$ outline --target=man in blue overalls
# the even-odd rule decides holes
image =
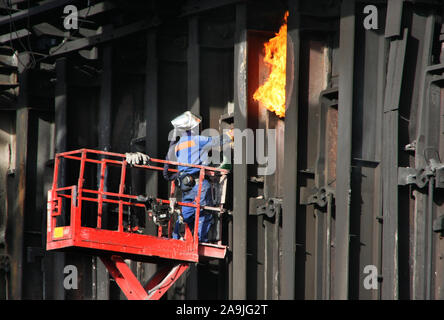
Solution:
[[[219,136],[215,136],[211,137],[198,135],[199,130],[199,125],[201,121],[198,117],[188,111],[171,121],[175,131],[174,137],[180,137],[177,142],[172,139],[170,143],[170,148],[166,159],[185,164],[202,165],[207,166],[209,162],[208,152],[214,148],[233,142],[233,136],[231,132],[225,133]],[[189,203],[194,203],[198,194],[200,169],[186,166],[178,166],[178,175],[171,175],[168,171],[168,164],[164,165],[164,178],[170,181],[176,179],[182,191],[182,202]],[[208,242],[208,233],[213,223],[212,214],[205,210],[200,210],[198,236],[200,242]],[[215,205],[213,202],[210,182],[206,179],[202,181],[200,206],[211,206]],[[182,214],[183,220],[193,233],[194,226],[195,208],[192,207],[182,206]],[[182,238],[179,231],[180,223],[178,218],[173,233],[173,238],[177,239]]]

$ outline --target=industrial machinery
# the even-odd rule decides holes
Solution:
[[[148,165],[128,165],[123,154],[84,149],[56,154],[52,188],[48,192],[47,221],[47,250],[75,250],[98,256],[128,299],[134,300],[147,299],[152,300],[159,299],[187,269],[191,263],[195,263],[202,259],[224,259],[227,247],[222,244],[221,236],[222,226],[221,221],[224,210],[227,170],[205,166],[191,165],[151,158]],[[128,170],[162,171],[165,164],[196,167],[200,169],[198,195],[193,203],[184,203],[176,200],[174,196],[176,192],[175,183],[171,182],[170,199],[161,199],[154,195],[133,195],[128,193],[125,182]],[[172,229],[184,206],[195,207],[194,230],[198,230],[199,214],[202,209],[213,213],[219,220],[216,224],[218,236],[213,243],[198,243],[198,232],[192,233],[187,225],[183,224],[183,236],[180,240],[172,238]],[[145,284],[141,284],[126,263],[125,259],[159,264],[158,272]],[[141,234],[137,226],[130,225],[133,210],[141,210],[157,225],[157,235]],[[214,187],[214,198],[216,206],[200,206],[201,186],[203,179],[209,179]],[[74,185],[67,185],[66,171],[79,178]],[[117,190],[111,190],[113,174],[116,179]],[[178,172],[170,167],[170,172]]]

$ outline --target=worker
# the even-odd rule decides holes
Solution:
[[[219,136],[202,136],[198,134],[199,130],[200,118],[188,111],[182,114],[171,121],[174,128],[174,138],[179,138],[178,141],[171,139],[169,149],[165,160],[174,161],[185,164],[200,165],[209,166],[209,151],[219,147],[233,142],[233,131],[231,130]],[[172,173],[168,170],[170,165],[167,162],[164,166],[163,175],[165,179],[169,181],[176,180],[182,192],[182,202],[187,203],[194,203],[198,193],[200,168],[185,166],[178,166],[178,173]],[[173,239],[181,239],[182,235],[180,231],[181,219],[187,224],[191,232],[193,232],[194,226],[195,208],[186,206],[182,206],[182,216],[177,219],[173,234]],[[201,209],[199,219],[198,237],[200,242],[209,242],[208,233],[213,223],[213,218],[209,211]],[[206,179],[202,181],[200,206],[214,206],[213,202],[210,182]],[[149,157],[140,153],[127,154],[127,163],[132,164],[149,161]]]
[[[231,131],[221,135],[212,137],[199,135],[199,130],[200,118],[188,111],[187,111],[171,121],[175,131],[174,137],[180,137],[178,141],[171,140],[166,160],[174,160],[180,163],[209,166],[209,151],[233,141],[233,135]],[[178,166],[178,173],[172,176],[168,170],[169,165],[165,163],[164,170],[164,178],[168,180],[176,179],[182,192],[182,202],[187,203],[194,203],[198,193],[200,168],[184,166]],[[201,210],[200,212],[198,233],[199,241],[204,242],[208,242],[208,233],[213,223],[213,218],[210,212],[206,210]],[[213,202],[210,182],[206,179],[202,181],[200,206],[211,206],[215,205]],[[195,208],[191,207],[183,206],[182,211],[183,220],[193,233],[194,226]],[[173,233],[173,238],[180,239],[180,222],[178,218]]]

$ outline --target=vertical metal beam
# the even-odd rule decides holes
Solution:
[[[29,83],[29,75],[25,67],[28,65],[30,58],[29,54],[25,53],[18,56],[20,62],[18,79],[20,84],[20,93],[18,98],[16,116],[16,161],[15,166],[16,170],[13,183],[13,189],[16,196],[14,205],[11,210],[6,229],[6,240],[8,253],[10,256],[10,283],[8,298],[15,300],[22,299],[23,290],[22,290],[24,262],[23,260],[24,244],[24,219],[26,208],[26,196],[27,160],[29,125],[29,97],[28,93]]]
[[[67,151],[67,138],[68,132],[67,113],[68,79],[67,75],[68,63],[67,58],[61,58],[56,61],[56,76],[57,80],[55,88],[55,153],[58,153]],[[63,278],[64,276],[63,271],[65,264],[65,253],[59,252],[52,254],[53,262],[53,275],[51,283],[53,284],[52,293],[52,299],[65,299],[65,291],[63,285]],[[62,165],[59,168],[60,175],[58,179],[61,185],[65,185],[66,179]]]
[[[388,44],[384,36],[379,36],[379,41],[377,69],[376,104],[376,114],[375,159],[382,159],[382,146],[383,142],[382,137],[384,102],[385,83],[387,68],[386,60],[388,49]],[[373,256],[380,274],[382,270],[382,251],[383,225],[380,217],[382,213],[383,192],[382,183],[383,178],[381,165],[378,165],[375,169],[374,181],[375,189],[374,205],[375,207],[374,212],[375,218],[378,222],[373,235],[374,242],[373,249]],[[373,290],[373,300],[381,299],[381,286],[377,290]]]
[[[351,177],[352,125],[353,97],[355,26],[355,2],[351,0],[346,0],[342,2],[341,10],[340,27],[339,81],[338,128],[336,190],[336,247],[335,268],[334,289],[333,291],[335,299],[348,299],[349,273],[349,248],[350,226],[350,208],[351,194],[350,181]]]
[[[145,108],[144,113],[146,124],[145,153],[154,158],[159,158],[158,145],[158,68],[157,45],[157,30],[154,29],[147,32],[147,47],[145,73],[145,99],[144,97]],[[158,174],[150,171],[151,172],[146,172],[146,184],[145,191],[147,195],[158,195]],[[142,282],[145,283],[156,273],[157,268],[155,264],[147,263],[143,265],[143,277]],[[149,234],[156,234],[156,226],[148,223],[146,232]]]
[[[102,63],[101,86],[99,110],[98,120],[99,124],[98,141],[99,150],[110,151],[111,147],[111,124],[112,104],[113,62],[113,49],[111,45],[107,45],[103,47]],[[93,257],[93,288],[92,293],[93,299],[100,300],[109,300],[109,274],[107,269],[101,260],[96,257]],[[107,214],[102,215],[102,228],[107,226]],[[104,183],[104,191],[107,192],[107,173],[105,173]],[[101,175],[101,169],[98,165],[98,175]],[[100,179],[98,178],[98,184],[100,184]]]
[[[147,35],[147,49],[146,64],[145,87],[145,106],[146,134],[145,151],[149,156],[157,158],[159,157],[158,150],[158,73],[157,47],[157,32],[154,30],[150,30]],[[146,191],[148,195],[157,195],[158,187],[158,175],[148,172],[147,175],[147,180]]]
[[[6,111],[1,111],[0,116],[0,199],[0,259],[4,259],[8,252],[6,236],[6,232],[8,224],[8,216],[11,215],[11,210],[8,210],[8,204],[13,203],[16,199],[16,195],[15,190],[10,190],[11,182],[11,178],[10,173],[14,172],[16,163],[15,160],[16,146],[15,134],[16,120],[16,112]],[[8,283],[10,274],[7,272],[6,265],[0,262],[0,299],[9,299],[9,292]]]
[[[246,147],[244,143],[242,149],[242,164],[234,164],[233,173],[233,192],[234,196],[233,203],[234,212],[233,213],[233,300],[246,299],[246,276],[247,234],[247,178]],[[247,58],[247,8],[245,3],[236,5],[235,39],[234,50],[234,126],[236,129],[243,130],[247,128]],[[242,143],[241,141],[236,143]]]
[[[307,102],[306,113],[307,125],[303,130],[307,132],[306,137],[306,142],[305,168],[314,168],[314,177],[305,176],[306,183],[301,181],[300,185],[305,185],[309,188],[315,187],[320,188],[325,186],[324,176],[319,176],[318,159],[321,145],[319,142],[321,130],[312,130],[313,126],[320,126],[321,108],[319,101],[320,94],[326,87],[325,56],[325,46],[324,42],[317,40],[309,40],[305,46],[308,54],[306,58],[310,67],[306,77],[306,85],[301,86],[301,90],[307,91],[308,96]],[[306,295],[307,299],[314,298],[321,298],[323,291],[322,285],[323,273],[325,269],[325,211],[315,206],[306,206],[306,219],[308,227],[306,231],[307,236],[306,243],[306,251],[313,252],[312,257],[307,257],[306,270],[306,283],[312,283],[312,286],[307,286]],[[325,166],[325,156],[322,154],[322,165]],[[325,141],[325,131],[322,137]],[[325,130],[325,120],[323,124]],[[301,74],[303,69],[301,65]]]
[[[398,133],[399,107],[406,46],[408,35],[408,29],[404,30],[403,38],[393,40],[390,44],[389,59],[387,69],[387,77],[385,93],[383,120],[382,166],[383,186],[383,251],[382,264],[383,268],[382,299],[398,299],[398,181]]]
[[[326,211],[317,210],[317,229],[321,231],[317,236],[317,250],[316,254],[317,258],[316,267],[317,268],[315,280],[316,292],[315,299],[321,299],[330,300],[331,296],[331,286],[332,274],[331,270],[332,252],[332,214],[334,207],[334,196],[333,192],[336,170],[335,172],[336,151],[333,146],[336,145],[337,123],[336,124],[338,88],[329,88],[320,93],[319,123],[318,144],[317,148],[318,152],[315,168],[315,182],[318,190],[323,187],[327,187],[327,192]]]
[[[382,230],[380,220],[382,209],[382,183],[376,178],[379,176],[381,155],[376,155],[376,150],[381,142],[383,105],[386,71],[382,67],[386,65],[387,54],[384,43],[387,42],[383,34],[360,27],[356,28],[355,72],[355,94],[353,116],[353,147],[352,159],[353,163],[351,187],[353,191],[351,205],[350,228],[351,237],[350,244],[349,299],[368,299],[377,298],[381,287],[370,291],[364,286],[366,274],[362,271],[369,265],[378,265],[380,256],[379,245]],[[356,22],[361,21],[366,15],[361,13],[363,6],[359,5],[356,10]],[[379,268],[378,273],[383,269]]]
[[[16,122],[16,166],[17,170],[14,183],[15,192],[17,196],[15,205],[12,211],[12,214],[8,222],[11,233],[6,235],[12,240],[8,241],[8,250],[11,257],[10,264],[10,280],[11,282],[9,299],[17,300],[22,298],[23,258],[24,245],[23,240],[24,236],[23,232],[24,224],[26,185],[26,169],[27,147],[28,125],[29,109],[25,107],[17,109]]]
[[[103,47],[102,63],[101,86],[100,96],[99,113],[99,118],[98,116],[99,124],[98,142],[100,150],[109,151],[111,147],[111,123],[112,101],[112,80],[113,76],[112,69],[112,50],[113,50],[111,45],[106,45],[108,46]]]
[[[56,76],[57,80],[55,88],[55,144],[55,153],[67,151],[67,135],[68,131],[67,126],[67,109],[68,81],[67,72],[68,66],[67,58],[61,58],[56,61]],[[48,299],[65,299],[65,291],[63,285],[63,280],[64,276],[63,271],[65,264],[65,253],[59,252],[55,252],[50,254],[52,262],[51,268],[52,268],[51,272],[46,272],[47,275],[52,274],[52,277],[49,282],[53,286],[48,290]],[[65,182],[65,174],[61,166],[60,169],[59,183],[64,184]]]
[[[284,168],[285,174],[283,182],[284,188],[283,194],[282,217],[282,262],[280,282],[281,292],[280,299],[294,299],[295,295],[295,275],[296,233],[297,187],[297,156],[298,134],[299,88],[299,66],[300,44],[300,22],[297,1],[289,1],[289,14],[287,26],[287,57],[286,80],[286,108],[284,142]]]
[[[330,284],[330,260],[329,249],[331,241],[330,236],[331,201],[327,205],[327,216],[324,217],[325,213],[318,209],[315,210],[316,216],[315,263],[316,269],[314,279],[314,287],[315,289],[314,298],[318,300],[325,299],[329,299],[330,287],[329,282]],[[325,94],[321,91],[319,102],[319,116],[317,152],[317,157],[315,167],[315,184],[317,189],[324,186],[326,181],[325,174],[326,160],[327,158],[325,154],[326,146],[326,138],[328,106],[326,103]],[[327,198],[331,200],[331,196]]]
[[[199,64],[200,58],[200,53],[198,40],[199,26],[199,20],[197,15],[190,17],[189,21],[188,44],[187,56],[188,66],[188,107],[191,112],[198,115],[200,114],[200,100],[199,96],[200,88]],[[204,122],[208,121],[206,118]]]
[[[433,197],[434,189],[434,178],[435,177],[431,176],[428,183],[427,206],[427,215],[426,219],[427,225],[425,232],[425,236],[427,239],[427,250],[425,255],[426,259],[425,258],[427,269],[426,267],[425,300],[431,300],[433,295],[432,289],[433,285],[433,280],[434,276],[432,275],[433,271],[434,258],[433,253],[433,244],[434,234],[432,230],[433,229],[434,209],[434,201]],[[439,115],[437,117],[439,120]]]
[[[418,126],[416,139],[415,168],[423,168],[428,165],[425,158],[427,152],[433,145],[432,140],[435,133],[431,121],[435,116],[430,114],[433,110],[433,105],[428,103],[430,92],[426,92],[431,88],[427,85],[427,72],[426,68],[430,65],[431,61],[436,19],[434,14],[429,12],[424,23],[423,43],[419,68],[420,72],[419,81],[419,88],[417,122]],[[430,299],[431,277],[429,266],[431,257],[428,251],[430,239],[431,235],[427,233],[427,222],[431,218],[427,216],[433,211],[429,211],[430,199],[430,194],[425,194],[418,190],[414,190],[415,203],[414,214],[413,259],[413,299]],[[417,25],[412,25],[412,34],[414,29]]]
[[[197,14],[189,18],[188,25],[188,41],[187,60],[188,66],[187,73],[188,91],[187,89],[188,108],[191,112],[197,115],[201,115],[200,104],[200,53],[198,40],[199,30],[199,18]],[[197,277],[198,270],[196,265],[191,265],[186,272],[186,276],[178,280],[178,285],[182,282],[186,283],[186,299],[197,299],[198,283],[198,275]],[[209,123],[209,119],[205,116],[202,122],[205,124]]]
[[[61,58],[56,61],[56,74],[57,80],[55,90],[55,131],[56,129],[55,138],[55,152],[58,153],[62,152],[67,151],[67,58]],[[59,174],[63,175],[63,171]]]
[[[401,36],[401,28],[402,16],[403,6],[404,0],[388,0],[387,7],[387,16],[385,28],[385,37]]]
[[[332,212],[333,200],[333,196],[331,193],[327,195],[327,211],[325,227],[326,238],[325,243],[326,254],[325,255],[325,275],[324,294],[325,300],[330,300],[331,298],[331,253],[331,228]]]

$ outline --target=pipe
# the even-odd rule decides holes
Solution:
[[[284,158],[284,169],[285,175],[283,179],[282,225],[282,259],[280,283],[280,299],[292,300],[295,298],[296,266],[296,224],[297,206],[298,202],[296,198],[297,186],[297,175],[298,167],[297,163],[298,147],[298,138],[299,78],[300,28],[300,18],[298,10],[298,1],[289,1],[288,33],[287,34],[287,55],[286,90],[289,94],[286,100],[286,110],[284,140],[285,149]]]
[[[432,176],[429,181],[428,187],[427,216],[427,234],[429,238],[427,246],[427,268],[426,291],[426,300],[431,300],[432,292],[432,272],[433,256],[432,252],[433,246],[433,237],[434,235],[432,231],[433,219],[433,199],[434,181],[434,177]]]
[[[267,300],[268,298],[268,280],[267,282],[268,274],[268,228],[267,226],[268,222],[266,222],[264,217],[262,217],[262,219],[264,227],[264,240],[265,238],[264,245],[264,299]]]
[[[330,300],[331,290],[331,220],[332,198],[332,194],[328,192],[327,197],[327,210],[326,233],[326,265],[325,294],[325,298],[326,300]]]
[[[280,271],[279,273],[280,267],[280,250],[279,231],[280,219],[281,219],[280,215],[280,211],[275,212],[274,234],[274,240],[276,248],[277,254],[278,255],[274,257],[273,266],[274,271],[273,278],[274,276],[273,287],[273,298],[274,300],[278,300],[280,296]]]

